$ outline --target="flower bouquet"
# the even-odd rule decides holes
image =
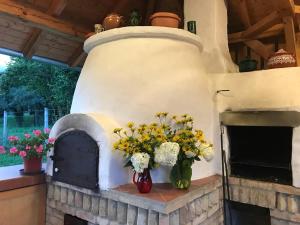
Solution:
[[[5,146],[0,146],[0,154],[8,154],[14,157],[19,156],[23,158],[24,164],[24,173],[27,174],[37,173],[41,172],[42,157],[46,155],[49,150],[54,146],[55,138],[49,138],[50,129],[45,129],[43,133],[41,130],[33,130],[33,134],[24,133],[24,137],[20,138],[17,136],[9,136],[8,138],[10,147],[7,153]]]
[[[162,112],[164,113],[157,113],[156,116],[159,121],[158,123],[144,124],[136,126],[132,122],[128,123],[128,129],[124,130],[121,128],[114,129],[114,133],[118,135],[119,139],[114,145],[114,149],[124,152],[124,157],[126,158],[125,167],[130,167],[142,177],[148,174],[150,175],[149,170],[159,167],[160,165],[172,167],[170,179],[174,187],[182,189],[185,189],[189,187],[191,183],[192,171],[191,167],[194,161],[199,161],[203,158],[208,161],[212,159],[214,154],[212,145],[206,142],[202,130],[194,130],[193,125],[193,120],[191,116],[187,115],[169,117],[168,113]]]

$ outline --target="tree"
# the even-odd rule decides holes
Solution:
[[[22,117],[24,110],[42,109],[46,107],[54,109],[63,112],[69,111],[71,104],[76,83],[80,72],[69,69],[22,58],[16,57],[10,62],[5,73],[0,76],[0,108],[11,110],[18,114]]]
[[[19,87],[14,87],[10,89],[8,94],[9,98],[8,108],[10,109],[15,113],[18,126],[22,126],[23,122],[23,112],[29,109],[34,109],[38,108],[42,105],[44,104],[44,100],[41,96],[37,95],[35,91],[31,90],[28,90],[28,88],[23,86]]]

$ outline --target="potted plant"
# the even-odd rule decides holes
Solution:
[[[46,154],[54,145],[55,139],[53,138],[49,138],[50,129],[45,129],[43,133],[41,130],[33,130],[33,134],[24,133],[24,137],[20,138],[17,136],[12,136],[8,137],[9,142],[10,146],[8,151],[6,151],[4,146],[0,146],[0,154],[8,154],[14,157],[18,156],[23,158],[24,166],[24,174],[32,174],[41,172],[42,164],[42,159]]]
[[[154,13],[150,18],[150,22],[152,26],[162,26],[169,27],[178,28],[181,21],[180,15],[181,17],[182,13],[182,5],[180,1],[181,0],[157,0],[154,7]]]
[[[188,115],[168,117],[168,113],[163,112],[156,115],[159,121],[158,123],[144,124],[136,126],[132,122],[128,123],[128,129],[116,128],[113,132],[118,135],[119,140],[114,143],[114,149],[123,151],[125,159],[125,167],[131,167],[134,171],[134,175],[133,179],[140,192],[145,193],[149,192],[152,186],[152,182],[150,174],[150,169],[159,167],[160,165],[173,167],[169,178],[175,188],[186,189],[190,186],[191,182],[192,171],[191,167],[195,160],[199,161],[203,158],[210,162],[214,154],[211,144],[206,142],[202,130],[193,130],[193,119]],[[135,180],[136,174],[138,174],[138,180]]]

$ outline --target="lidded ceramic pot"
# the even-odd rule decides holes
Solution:
[[[267,65],[269,69],[278,68],[293,67],[297,66],[297,62],[295,57],[293,54],[289,53],[282,49],[281,49],[274,54],[268,59]]]
[[[105,19],[103,21],[103,26],[105,30],[107,30],[120,27],[124,25],[124,20],[123,16],[120,15],[116,13],[112,13],[105,17]]]

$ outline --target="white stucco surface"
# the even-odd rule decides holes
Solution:
[[[231,91],[219,95],[215,98],[219,111],[231,110],[235,111],[242,110],[255,110],[259,109],[272,110],[298,110],[300,107],[300,91],[299,87],[300,81],[300,67],[292,67],[290,68],[275,69],[269,70],[264,70],[247,73],[215,74],[214,76],[215,82],[214,82],[216,90],[227,89]]]
[[[227,26],[227,11],[224,0],[185,0],[184,4],[185,22],[192,20],[196,21],[197,29],[197,35],[202,38],[204,49],[202,55],[202,60],[205,70],[209,73],[237,72],[238,70],[237,66],[233,63],[230,56],[228,47]]]
[[[80,113],[87,114],[93,112],[108,116],[112,120],[124,127],[129,120],[138,123],[153,122],[155,113],[159,111],[166,111],[172,114],[180,114],[189,113],[196,119],[195,127],[203,129],[207,135],[207,139],[213,140],[214,134],[212,125],[214,110],[209,79],[201,64],[201,43],[195,43],[187,40],[168,37],[155,37],[151,34],[148,38],[137,37],[123,38],[95,46],[90,52],[81,73],[74,96],[71,113]],[[193,180],[217,173],[213,163],[209,164],[203,162],[194,164]],[[162,167],[161,171],[153,171],[153,182],[165,182],[169,180],[168,174]],[[106,130],[108,136],[113,136],[112,130]],[[182,31],[187,36],[192,34]],[[199,41],[199,37],[192,39]],[[90,41],[85,42],[90,45]],[[97,42],[94,37],[93,41]]]

